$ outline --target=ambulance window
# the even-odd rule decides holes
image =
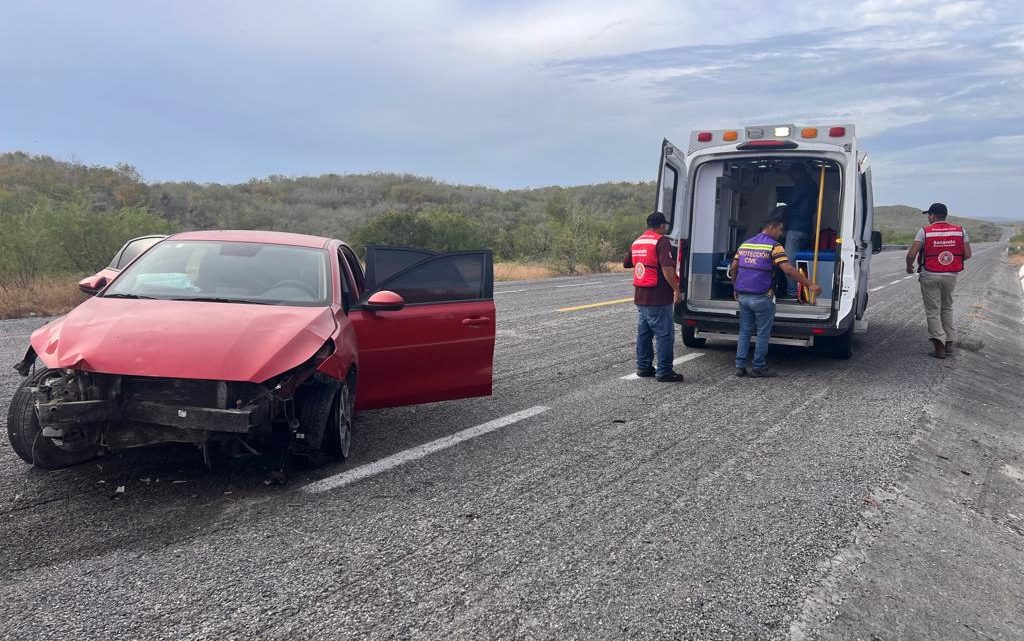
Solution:
[[[661,192],[659,195],[659,209],[665,216],[670,225],[674,218],[674,213],[676,198],[675,198],[678,181],[678,172],[671,166],[666,164],[663,168],[663,174],[661,178]]]

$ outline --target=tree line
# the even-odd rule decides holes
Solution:
[[[504,191],[478,186],[454,185],[414,175],[381,173],[306,177],[273,176],[232,185],[144,181],[136,169],[124,163],[111,168],[16,152],[0,154],[0,286],[26,285],[42,275],[91,273],[105,266],[122,243],[133,236],[193,229],[261,229],[297,232],[345,239],[359,251],[371,244],[406,245],[442,251],[490,248],[498,261],[542,262],[565,274],[603,270],[608,261],[619,261],[654,205],[655,187],[651,182],[626,182]],[[921,220],[917,208],[878,208],[878,221],[894,235],[912,234]],[[999,228],[974,220],[968,227],[974,240],[998,238]]]

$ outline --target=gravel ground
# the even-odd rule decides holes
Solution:
[[[629,303],[563,313],[557,308],[629,297],[632,287],[622,273],[594,278],[499,284],[495,390],[493,397],[360,414],[350,462],[298,478],[283,488],[263,485],[272,461],[242,460],[223,472],[207,472],[194,448],[164,447],[119,453],[73,469],[48,474],[29,468],[0,443],[0,533],[5,544],[0,569],[0,639],[285,639],[300,638],[405,639],[779,639],[837,635],[841,621],[856,639],[873,615],[821,606],[855,593],[871,599],[871,587],[855,586],[836,569],[873,567],[839,561],[865,555],[866,546],[913,536],[864,510],[876,501],[883,516],[899,507],[878,489],[908,487],[927,472],[915,466],[924,423],[935,416],[934,395],[950,388],[959,369],[984,363],[988,350],[943,361],[931,360],[917,284],[903,279],[902,254],[875,256],[871,321],[851,361],[834,361],[808,350],[773,347],[768,359],[783,377],[770,381],[733,377],[732,345],[713,342],[680,368],[688,380],[680,386],[619,379],[633,370],[635,312]],[[546,413],[337,490],[314,495],[300,490],[304,484],[537,404],[552,408]],[[992,282],[1004,267],[1001,244],[978,245],[957,290],[957,317],[972,333],[971,315],[994,296]],[[0,362],[16,361],[38,319],[0,322]],[[0,400],[5,408],[18,376],[0,372]],[[993,433],[1004,430],[993,415],[979,412],[974,420]],[[956,638],[907,634],[887,638]],[[950,430],[936,422],[931,435]]]

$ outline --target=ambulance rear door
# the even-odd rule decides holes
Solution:
[[[669,236],[675,253],[677,274],[680,278],[681,284],[685,288],[685,274],[687,242],[690,234],[691,216],[687,194],[687,167],[684,148],[678,146],[665,138],[662,145],[657,182],[657,191],[655,210],[663,213],[670,224]]]

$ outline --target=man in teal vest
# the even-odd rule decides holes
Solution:
[[[746,376],[750,340],[756,328],[756,343],[750,375],[754,377],[773,377],[777,374],[767,369],[766,356],[775,314],[775,298],[772,288],[774,280],[774,269],[779,268],[790,278],[810,289],[815,295],[820,294],[822,290],[819,284],[813,283],[789,262],[786,252],[778,240],[783,234],[785,226],[783,220],[784,207],[777,207],[763,222],[761,233],[744,241],[739,247],[730,267],[729,274],[734,280],[733,287],[735,296],[740,305],[740,326],[735,364],[737,376]]]

